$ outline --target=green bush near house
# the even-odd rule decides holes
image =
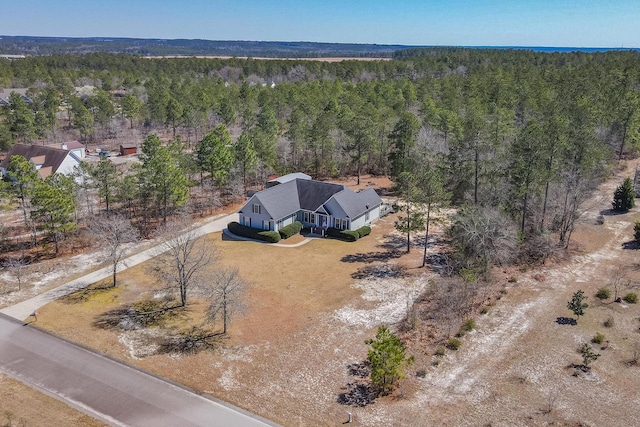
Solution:
[[[367,226],[363,226],[356,230],[360,238],[364,237],[370,234],[371,232],[371,227]]]
[[[280,233],[273,231],[263,231],[250,227],[242,225],[235,221],[228,224],[227,229],[232,233],[239,236],[264,241],[271,243],[276,243],[280,241]]]
[[[350,242],[355,242],[360,237],[358,231],[343,230],[339,230],[330,226],[327,230],[327,235],[331,237]]]
[[[297,234],[299,234],[303,226],[301,222],[297,221],[295,221],[295,222],[286,226],[281,228],[279,231],[279,233],[282,239],[287,239]]]
[[[281,239],[280,233],[279,233],[275,231],[263,231],[258,233],[259,237],[259,239],[270,243],[276,243],[280,241]]]

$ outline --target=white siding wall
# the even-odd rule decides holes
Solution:
[[[370,219],[366,220],[366,213],[356,218],[351,221],[350,230],[355,230],[363,226],[368,225],[376,221],[380,216],[380,206],[378,206],[369,211],[369,218]]]
[[[284,219],[280,225],[276,221],[275,227],[275,231],[279,231],[281,228],[291,224],[295,222],[297,218],[296,214],[292,214]]]
[[[372,223],[376,221],[376,220],[380,218],[380,206],[378,206],[373,209],[370,212],[369,222]]]
[[[72,174],[73,172],[74,167],[79,164],[79,161],[71,155],[67,155],[56,171],[56,173],[62,174],[67,176]]]
[[[355,230],[365,225],[366,225],[364,218],[365,218],[364,215],[361,216],[351,220],[349,230]]]

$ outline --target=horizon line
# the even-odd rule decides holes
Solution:
[[[18,37],[33,38],[68,39],[101,39],[116,40],[121,39],[171,41],[178,41],[182,40],[189,41],[230,42],[259,43],[298,43],[321,44],[346,45],[377,46],[402,47],[405,48],[473,48],[480,49],[484,48],[488,49],[495,48],[501,49],[508,48],[543,49],[597,49],[620,50],[640,50],[640,47],[610,46],[571,46],[567,45],[563,46],[541,45],[487,45],[483,44],[473,45],[437,44],[430,44],[419,45],[415,44],[363,42],[335,42],[319,41],[297,40],[258,40],[224,39],[188,38],[137,37],[121,36],[51,36],[29,35],[12,35],[2,34],[0,38],[20,38]]]

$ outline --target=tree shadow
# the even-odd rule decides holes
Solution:
[[[166,337],[159,345],[157,354],[168,354],[172,353],[187,354],[195,354],[205,350],[212,350],[218,347],[225,337],[223,333],[219,331],[213,331],[197,326]]]
[[[380,261],[385,262],[391,259],[396,259],[401,257],[403,253],[396,249],[392,249],[387,251],[381,252],[374,252],[351,254],[345,256],[341,258],[341,262],[354,263],[371,263]]]
[[[347,366],[347,370],[349,375],[354,378],[354,381],[349,382],[342,388],[343,392],[338,395],[337,399],[337,403],[348,406],[363,407],[374,402],[376,396],[370,384],[366,379],[370,373],[370,365],[368,361],[363,361],[358,363],[354,363]]]
[[[405,267],[399,265],[391,264],[382,264],[378,265],[366,266],[359,269],[355,272],[351,274],[351,277],[355,279],[380,278],[397,278],[404,277],[407,275]]]
[[[628,213],[628,211],[625,211],[615,210],[611,208],[612,209],[608,209],[602,210],[598,213],[603,216],[613,216],[622,215]]]
[[[629,241],[622,243],[622,248],[625,249],[632,250],[636,250],[640,249],[640,242],[639,242],[635,240],[630,240],[632,241]]]
[[[561,325],[570,325],[574,326],[578,324],[577,323],[576,319],[571,318],[567,317],[558,317],[555,322]]]
[[[377,246],[383,249],[390,250],[396,250],[406,248],[406,236],[396,235],[385,235],[385,242]]]

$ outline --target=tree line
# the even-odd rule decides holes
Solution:
[[[504,261],[515,252],[507,249],[519,242],[528,242],[524,256],[538,258],[545,255],[551,234],[564,247],[568,246],[580,203],[615,159],[635,152],[640,135],[640,55],[634,51],[552,53],[486,49],[436,48],[404,52],[392,61],[348,61],[340,62],[182,58],[156,60],[127,55],[55,55],[0,62],[0,83],[30,87],[30,103],[13,94],[0,122],[0,141],[5,149],[14,143],[50,139],[64,128],[89,141],[107,138],[114,127],[135,129],[146,135],[141,166],[119,177],[127,189],[108,195],[110,184],[103,180],[100,192],[106,209],[113,197],[125,210],[164,220],[175,207],[195,199],[203,208],[220,202],[202,194],[239,194],[247,187],[261,183],[268,174],[301,171],[320,179],[368,173],[393,176],[407,212],[401,229],[410,233],[427,227],[421,206],[461,205],[451,231],[466,262],[481,265]],[[91,95],[79,98],[72,88],[85,83],[98,87]],[[470,240],[479,230],[493,230],[495,239]],[[151,132],[167,130],[171,137],[170,143],[161,143]],[[411,203],[420,209],[411,214]]]

